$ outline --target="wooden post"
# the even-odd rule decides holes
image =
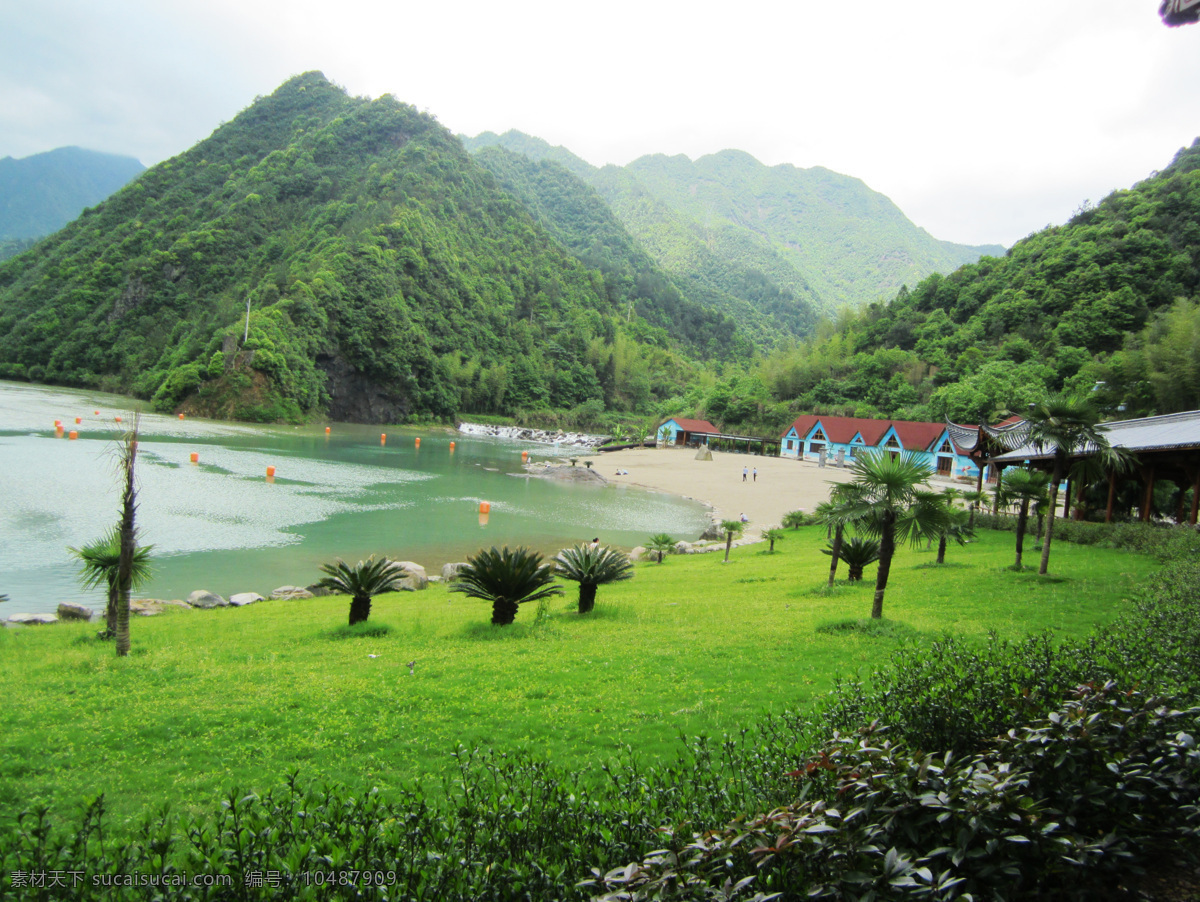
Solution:
[[[1066,485],[1064,493],[1064,502],[1062,515],[1065,519],[1070,513],[1070,503],[1072,484],[1071,476],[1067,476]]]
[[[993,508],[992,512],[993,516],[998,516],[999,508],[999,503],[1000,493],[999,489],[1002,483],[1003,465],[995,464],[997,475],[997,490],[994,494],[993,499]]]
[[[1141,522],[1149,522],[1155,483],[1154,469],[1153,465],[1146,465],[1146,488],[1140,518]]]
[[[1198,469],[1192,488],[1193,495],[1189,519],[1189,523],[1193,526],[1197,524],[1198,510],[1200,507],[1200,469]]]

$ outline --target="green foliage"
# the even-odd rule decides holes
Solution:
[[[450,591],[493,602],[491,623],[495,626],[512,625],[520,604],[562,594],[562,589],[554,582],[555,568],[554,564],[544,563],[541,555],[522,547],[511,551],[507,546],[500,550],[494,547],[468,558],[467,566],[460,569],[455,583],[450,587]]]
[[[665,533],[660,533],[651,536],[646,543],[646,547],[648,551],[657,555],[657,560],[660,565],[663,561],[665,556],[675,552],[677,540]]]
[[[376,100],[349,97],[317,72],[295,77],[178,158],[160,164],[29,252],[0,265],[0,376],[121,390],[152,399],[156,409],[260,421],[297,421],[324,414],[337,419],[402,422],[412,418],[447,419],[462,411],[509,415],[522,411],[564,410],[583,422],[606,410],[636,410],[680,391],[697,365],[687,354],[750,349],[730,336],[724,321],[666,289],[634,304],[620,274],[610,285],[602,260],[569,252],[432,118],[386,95]],[[667,334],[663,325],[694,322],[708,322],[704,346]]]
[[[119,523],[100,538],[79,548],[68,547],[69,551],[80,560],[81,566],[79,577],[81,585],[86,589],[104,585],[107,590],[106,617],[106,637],[115,636],[118,603],[120,590],[119,579],[121,548],[120,528]],[[130,588],[136,588],[146,583],[152,574],[150,558],[154,545],[134,547],[130,565]]]
[[[316,585],[336,593],[351,596],[348,626],[352,628],[369,619],[372,596],[397,590],[409,575],[402,567],[386,558],[376,560],[373,556],[354,565],[350,565],[339,559],[335,563],[322,565],[320,570],[327,575],[319,579]]]
[[[604,584],[631,579],[635,572],[627,554],[610,548],[583,543],[561,551],[556,557],[554,563],[556,576],[579,583],[578,613],[590,613],[594,607],[597,587]]]
[[[880,560],[880,543],[876,540],[861,536],[853,536],[849,540],[844,539],[835,551],[839,560],[847,564],[848,570],[847,579],[852,582],[862,581],[865,567]],[[823,554],[833,556],[835,552],[833,544],[822,550]]]
[[[761,538],[769,543],[768,553],[774,553],[774,546],[777,541],[784,541],[787,537],[787,533],[781,527],[772,527],[761,531]]]

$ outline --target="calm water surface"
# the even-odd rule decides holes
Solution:
[[[355,561],[374,553],[423,564],[431,573],[486,546],[523,544],[547,553],[598,534],[605,543],[628,549],[657,531],[692,539],[709,523],[705,509],[693,501],[619,486],[583,487],[524,477],[521,450],[534,461],[559,457],[551,447],[507,441],[393,428],[381,446],[381,427],[335,424],[327,437],[323,426],[259,427],[143,414],[137,466],[141,542],[153,545],[154,576],[136,597],[180,598],[201,587],[224,595],[251,590],[263,594],[284,584],[307,585],[319,577],[319,565],[338,557]],[[53,611],[60,601],[79,601],[102,609],[103,593],[79,588],[77,562],[66,549],[93,541],[118,521],[120,485],[114,454],[119,438],[136,402],[117,396],[0,381],[0,592],[11,599],[0,608],[0,620],[15,612]],[[79,433],[78,440],[55,437],[54,420]],[[477,508],[486,499],[492,510],[484,523]],[[268,464],[277,467],[273,483],[264,478]]]

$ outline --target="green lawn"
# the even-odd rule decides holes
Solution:
[[[1042,629],[1080,636],[1117,615],[1134,584],[1158,566],[1148,557],[1061,542],[1054,545],[1051,580],[1004,569],[1013,560],[1013,534],[985,532],[968,548],[951,547],[945,567],[935,566],[932,552],[903,550],[893,566],[884,613],[896,628],[881,636],[818,628],[869,615],[874,567],[863,584],[821,593],[828,568],[823,530],[789,531],[772,556],[761,545],[735,549],[727,566],[718,553],[639,564],[634,580],[601,588],[593,615],[574,615],[575,585],[549,604],[539,623],[537,605],[525,605],[511,628],[491,628],[489,606],[439,587],[376,598],[369,623],[390,628],[385,636],[337,638],[349,610],[346,597],[271,602],[240,609],[184,611],[133,620],[133,654],[123,661],[84,624],[0,631],[0,682],[9,687],[0,717],[0,817],[40,802],[65,812],[102,790],[119,817],[170,801],[178,810],[210,809],[228,788],[269,788],[290,770],[350,784],[393,788],[414,780],[439,781],[457,744],[524,751],[586,769],[627,743],[644,756],[674,756],[680,734],[728,732],[768,711],[805,706],[831,686],[834,676],[870,671],[902,641],[920,641],[942,633],[1015,636]]]

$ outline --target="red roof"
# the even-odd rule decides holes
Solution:
[[[869,447],[877,447],[889,429],[894,426],[902,447],[911,450],[937,450],[930,447],[947,429],[945,423],[831,416],[803,415],[795,420],[788,431],[794,428],[801,439],[811,432],[819,422],[829,443],[849,444],[856,434],[861,434],[865,445]]]
[[[708,421],[702,420],[673,417],[669,420],[675,422],[681,431],[692,433],[706,433],[719,434],[720,430]]]

